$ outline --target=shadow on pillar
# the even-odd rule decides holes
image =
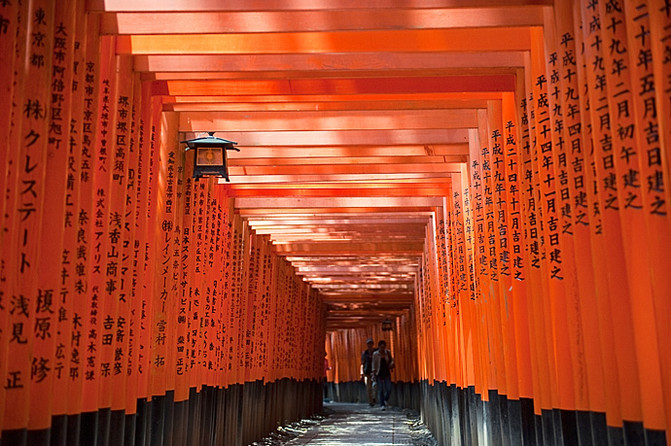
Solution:
[[[607,426],[605,414],[593,412],[561,410],[560,409],[542,410],[540,416],[535,413],[533,399],[510,399],[494,390],[488,391],[488,401],[483,401],[472,387],[464,389],[444,383],[436,383],[432,385],[423,381],[419,386],[421,393],[421,408],[422,418],[441,445],[480,446],[484,445],[561,446],[565,445],[590,446],[660,446],[667,444],[664,431],[645,429],[641,423],[625,422],[622,427]]]
[[[258,381],[221,388],[205,386],[198,391],[190,389],[188,400],[176,402],[172,391],[147,399],[138,399],[135,414],[127,414],[123,411],[113,411],[108,408],[82,414],[52,417],[51,429],[37,430],[5,430],[0,437],[0,446],[187,446],[195,444],[202,446],[224,445],[229,446],[245,446],[266,436],[278,427],[321,412],[323,391],[321,381],[315,380],[300,381],[284,379],[270,383]]]

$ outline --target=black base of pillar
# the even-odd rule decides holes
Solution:
[[[436,383],[429,385],[426,381],[418,384],[421,395],[421,405],[422,418],[441,445],[474,445],[486,443],[499,445],[546,446],[576,445],[581,446],[666,446],[666,431],[645,429],[642,423],[625,421],[622,427],[607,426],[605,414],[597,412],[560,410],[541,410],[541,415],[536,415],[533,400],[524,398],[518,400],[512,399],[493,390],[488,391],[488,401],[484,401],[472,387],[464,389],[444,383]]]

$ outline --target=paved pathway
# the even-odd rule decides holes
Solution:
[[[353,445],[360,446],[373,445],[377,446],[388,445],[406,445],[429,444],[417,441],[418,432],[414,433],[414,442],[411,426],[416,427],[417,420],[409,417],[408,412],[400,409],[389,408],[384,412],[378,407],[371,408],[368,404],[339,403],[325,403],[325,412],[329,415],[320,422],[309,427],[306,432],[284,444],[291,445]]]

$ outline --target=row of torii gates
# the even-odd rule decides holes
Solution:
[[[394,404],[417,409],[443,445],[666,445],[671,417],[671,228],[668,214],[671,128],[671,7],[666,0],[252,0],[0,0],[0,229],[0,445],[245,445],[283,424],[321,411],[324,351],[333,369],[327,372],[331,396],[344,401],[362,401],[358,359],[367,338],[386,339],[396,359]],[[208,132],[237,143],[240,152],[228,152],[229,182],[212,177],[193,179],[194,160],[182,142]]]

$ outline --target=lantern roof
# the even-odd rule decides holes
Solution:
[[[238,143],[213,136],[215,132],[208,132],[208,136],[202,136],[194,139],[182,141],[180,142],[188,145],[187,150],[199,146],[218,146],[216,147],[225,146],[232,146]]]

